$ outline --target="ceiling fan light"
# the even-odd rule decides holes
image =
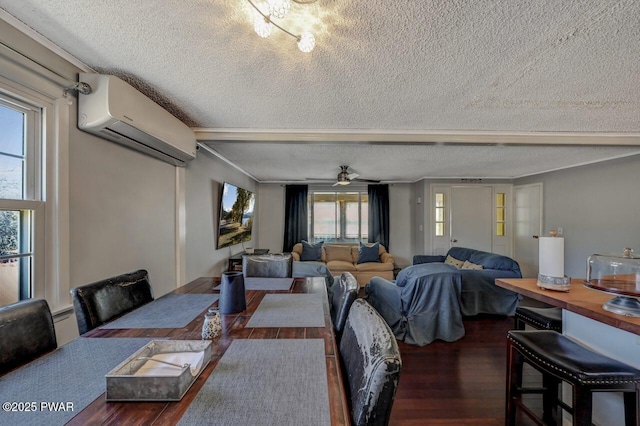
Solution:
[[[348,180],[341,180],[337,181],[337,184],[340,185],[349,185],[350,183],[350,181]]]

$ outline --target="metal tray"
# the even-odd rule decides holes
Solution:
[[[195,381],[208,364],[211,358],[211,340],[155,340],[150,342],[106,374],[106,401],[179,401]],[[202,365],[193,374],[190,367],[171,364],[180,370],[179,375],[170,376],[160,375],[134,375],[152,357],[159,354],[188,353],[204,352]]]

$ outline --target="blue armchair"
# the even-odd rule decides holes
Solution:
[[[365,288],[366,297],[369,303],[377,310],[390,326],[396,338],[410,344],[424,346],[437,339],[451,342],[462,338],[465,333],[460,307],[461,277],[454,266],[442,264],[430,265],[430,273],[425,273],[423,265],[406,268],[399,273],[396,281],[390,281],[375,276]]]

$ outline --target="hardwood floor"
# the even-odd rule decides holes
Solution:
[[[404,425],[504,425],[506,366],[506,332],[513,328],[513,318],[498,316],[479,316],[464,320],[466,335],[460,340],[450,343],[438,341],[423,347],[412,346],[399,342],[403,365],[400,381],[392,411],[390,424],[395,426]],[[529,406],[536,410],[542,406],[538,395],[527,395]],[[536,371],[524,371],[530,376],[529,383],[537,381]],[[524,425],[535,424],[529,420],[519,416],[518,423]]]

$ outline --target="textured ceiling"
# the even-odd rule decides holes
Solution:
[[[206,144],[233,163],[248,171],[261,181],[276,182],[308,178],[335,181],[340,170],[339,165],[350,165],[350,171],[357,172],[361,178],[395,182],[412,182],[424,178],[513,178],[565,168],[570,165],[587,164],[605,158],[612,158],[639,152],[638,148],[622,147],[593,147],[589,148],[570,146],[517,146],[455,145],[377,144],[373,145],[355,144],[287,144],[238,142],[234,143],[220,142],[210,142]]]
[[[316,48],[310,55],[299,52],[291,38],[277,31],[266,41],[254,34],[244,1],[52,0],[0,0],[0,7],[94,69],[123,77],[191,126],[230,129],[297,130],[455,131],[640,133],[640,0],[599,1],[427,0],[369,1],[319,0],[313,5],[292,5],[292,20],[282,24],[297,32],[308,22],[316,36]],[[210,145],[259,179],[276,180],[303,178],[306,173],[334,170],[342,163],[353,164],[361,157],[373,165],[369,178],[412,180],[417,176],[518,176],[630,153],[630,148],[599,149],[590,147],[477,147],[362,145],[217,143]],[[291,167],[287,155],[297,155],[299,167]],[[318,168],[313,161],[331,161]]]

